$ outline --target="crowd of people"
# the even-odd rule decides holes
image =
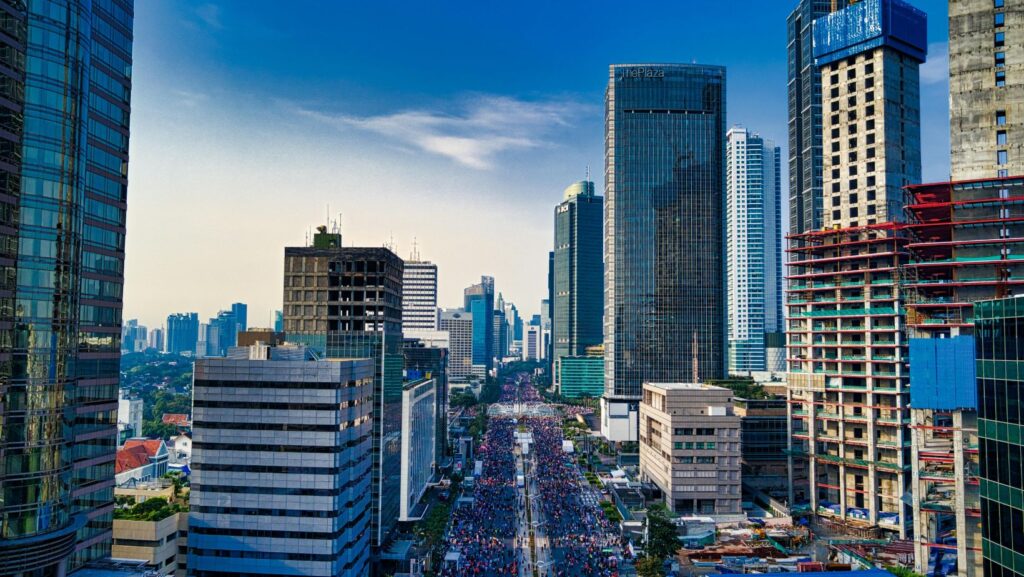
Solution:
[[[545,519],[545,529],[551,549],[553,564],[549,571],[550,575],[560,577],[610,577],[618,574],[617,558],[612,549],[618,542],[612,527],[599,507],[582,499],[583,491],[588,490],[570,455],[563,452],[561,423],[555,417],[530,418],[529,424],[533,434],[537,483]]]
[[[552,562],[540,573],[546,577],[615,577],[618,573],[616,558],[611,549],[617,544],[613,529],[600,508],[582,498],[581,477],[570,456],[563,452],[560,420],[553,417],[529,417],[518,420],[494,417],[490,419],[483,441],[476,451],[477,460],[482,461],[482,474],[475,479],[471,503],[456,507],[447,536],[447,552],[458,552],[457,558],[445,563],[438,574],[447,577],[472,577],[490,575],[518,575],[527,562],[524,551],[527,538],[517,532],[516,524],[525,522],[525,502],[516,490],[515,430],[527,427],[532,433],[536,480],[547,539],[542,545]],[[510,403],[543,403],[542,398],[528,380],[503,384],[500,401]]]

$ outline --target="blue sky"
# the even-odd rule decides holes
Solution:
[[[440,264],[440,305],[458,306],[462,289],[483,274],[495,276],[497,289],[528,315],[538,311],[546,290],[546,254],[552,242],[552,211],[566,185],[584,177],[588,164],[599,189],[603,186],[603,95],[611,62],[697,62],[727,66],[728,124],[741,124],[777,141],[786,155],[786,17],[795,1],[559,2],[380,2],[147,0],[136,4],[125,316],[158,327],[169,312],[198,311],[205,319],[236,300],[250,303],[250,324],[263,325],[281,302],[283,247],[303,244],[306,232],[339,211],[346,244],[377,246],[392,240],[400,256],[407,257],[415,237],[422,257]],[[947,4],[939,0],[918,1],[929,17],[929,62],[922,67],[923,160],[925,181],[943,180],[948,172]]]

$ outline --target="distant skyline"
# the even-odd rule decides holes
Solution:
[[[633,2],[627,15],[615,3],[395,4],[294,2],[285,10],[266,0],[203,2],[154,0],[136,4],[132,129],[124,317],[156,328],[173,312],[197,311],[203,320],[239,301],[249,304],[249,326],[272,325],[272,311],[281,308],[284,246],[302,246],[307,232],[340,212],[345,245],[380,246],[393,240],[399,257],[408,258],[415,237],[421,257],[439,264],[439,307],[461,306],[463,289],[488,274],[525,319],[538,312],[546,295],[547,255],[553,240],[553,210],[566,186],[590,173],[603,196],[603,98],[610,63],[694,62],[727,66],[728,126],[741,125],[777,142],[787,156],[785,18],[796,2]],[[924,181],[947,180],[949,159],[946,2],[917,0],[911,3],[929,13],[929,59],[922,69],[922,132]]]

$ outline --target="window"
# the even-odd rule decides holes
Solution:
[[[831,132],[831,137],[833,138],[837,138],[840,136],[840,132],[839,128],[833,128]]]
[[[837,140],[832,143],[831,149],[832,147],[832,152],[838,152],[840,149],[840,144]]]
[[[875,144],[875,135],[876,134],[872,133],[867,135],[866,140],[866,144],[870,145]]]
[[[869,172],[874,172],[876,168],[875,162],[868,162],[866,166],[866,170]],[[868,135],[872,137],[875,135]]]
[[[874,201],[876,198],[876,192],[873,190],[869,190],[866,194],[868,202],[869,201]],[[869,182],[873,183],[874,181],[874,177],[869,177]],[[873,214],[873,211],[869,211],[869,214]]]
[[[994,36],[994,45],[997,47],[1001,47],[1005,45],[1005,32],[996,32]]]
[[[856,121],[857,117],[856,111],[852,110],[848,112],[848,121],[852,121],[850,122]]]
[[[865,74],[871,74],[874,72],[874,68],[873,63],[866,63],[864,67],[864,70]]]
[[[858,207],[850,207],[849,211],[851,219],[859,216],[859,212]]]
[[[831,173],[832,179],[836,179],[840,178],[840,171],[838,168],[834,168]]]
[[[838,101],[833,101],[831,104],[831,111],[835,112],[839,110],[839,105]]]
[[[841,211],[839,210],[834,210],[832,216],[833,220],[838,222],[841,218]]]
[[[867,214],[870,215],[875,215],[876,211],[875,205],[871,204],[873,205],[868,205],[867,210]]]
[[[849,190],[856,190],[857,188],[857,183],[858,183],[857,179],[850,179],[848,182],[849,187],[848,185]]]
[[[854,204],[858,203],[858,195],[856,194],[850,194],[849,197],[849,203]]]
[[[1005,110],[1001,110],[996,112],[996,124],[1000,126],[1006,125],[1006,114]]]
[[[875,127],[875,120],[873,119],[868,119],[866,122],[866,130],[873,130]]]
[[[839,95],[839,88],[837,87],[833,87],[830,92],[830,96],[833,98],[837,98]]]
[[[867,177],[867,186],[871,187],[876,185],[876,177],[872,175]],[[869,195],[871,194],[873,193],[869,193]]]
[[[848,68],[847,73],[847,78],[851,80],[856,78],[856,70],[853,68]]]
[[[857,146],[857,138],[853,137],[848,139],[848,145],[851,149]]]
[[[997,177],[1003,178],[1008,176],[1008,170],[1006,169],[1001,169],[997,171]]]
[[[867,78],[865,81],[865,89],[869,89],[874,87],[874,82],[873,78]]]
[[[853,165],[849,166],[848,171],[849,176],[856,176],[858,173],[858,166],[856,165]]]
[[[875,107],[874,105],[870,105],[866,107],[866,115],[869,116],[873,116],[875,112]]]
[[[1005,130],[1000,130],[1002,131],[997,131],[997,145],[1007,145],[1007,134]]]
[[[832,196],[832,206],[837,208],[840,204],[840,197],[836,196]]]
[[[1006,80],[1006,72],[1003,70],[999,70],[995,72],[995,84],[997,87],[1001,87],[1005,86]]]
[[[997,27],[1005,25],[1005,13],[1001,12],[997,12],[994,16],[994,23]]]
[[[995,52],[995,66],[1000,68],[1005,66],[1005,52]]]
[[[1008,163],[1008,158],[1007,151],[1003,150],[997,151],[997,165],[1004,165]]]

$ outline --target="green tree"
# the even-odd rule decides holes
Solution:
[[[663,577],[665,574],[663,560],[652,556],[645,556],[637,559],[635,566],[639,577]]]
[[[667,509],[662,503],[650,507],[647,512],[647,542],[645,546],[645,552],[649,555],[661,558],[673,557],[680,546],[677,536],[677,528],[671,520]]]

